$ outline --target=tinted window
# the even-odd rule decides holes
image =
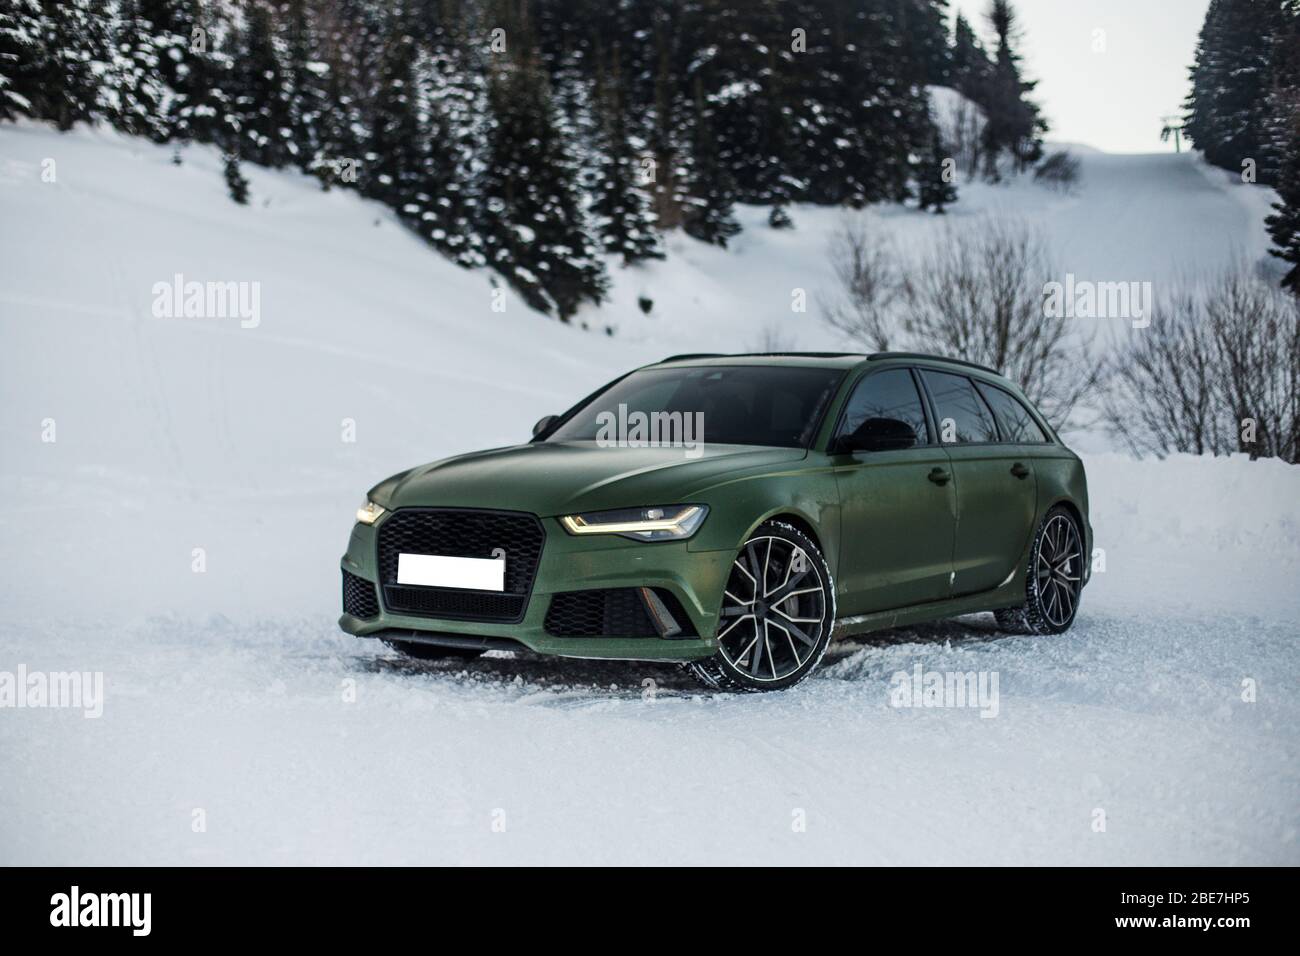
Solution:
[[[1020,443],[1044,443],[1049,440],[1022,403],[1013,396],[999,388],[982,383],[978,383],[979,390],[993,410],[1005,441]]]
[[[935,412],[941,440],[960,443],[998,442],[999,436],[994,419],[985,402],[980,398],[970,380],[963,376],[926,370],[922,373],[935,405]]]
[[[852,434],[864,428],[869,430],[882,422],[902,422],[911,428],[922,445],[928,442],[927,428],[923,407],[911,373],[904,369],[894,369],[869,375],[856,388],[848,403],[840,435]]]
[[[799,447],[809,444],[824,409],[839,386],[844,373],[838,369],[773,366],[702,366],[698,367],[658,367],[639,370],[614,383],[580,409],[545,440],[550,441],[596,440],[612,420],[624,421],[639,412],[645,417],[690,416],[693,422],[697,413],[703,443]]]

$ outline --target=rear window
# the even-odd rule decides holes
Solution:
[[[1018,443],[1045,443],[1049,440],[1025,406],[1012,395],[1001,389],[978,381],[977,387],[992,409],[1003,435],[1003,440]]]
[[[986,403],[982,400],[969,379],[963,376],[927,370],[921,372],[933,399],[941,442],[970,443],[986,443],[1000,441],[994,418]]]

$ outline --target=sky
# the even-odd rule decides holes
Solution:
[[[1179,113],[1189,88],[1188,71],[1209,0],[1013,0],[1024,36],[1021,42],[1026,77],[1040,81],[1034,95],[1052,126],[1047,138],[1052,141],[1085,144],[1110,152],[1172,152],[1173,144],[1159,141],[1162,116]],[[965,14],[982,38],[989,35],[984,15],[989,0],[952,0],[951,9]]]

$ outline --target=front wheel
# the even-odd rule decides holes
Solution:
[[[736,691],[760,691],[784,689],[803,681],[817,667],[828,645],[835,617],[834,589],[830,571],[817,545],[800,530],[782,521],[769,521],[760,526],[745,544],[733,564],[724,593],[718,628],[718,652],[712,657],[689,665],[696,677],[712,688]]]
[[[1077,614],[1083,581],[1084,561],[1082,537],[1075,519],[1067,509],[1058,506],[1048,512],[1038,530],[1031,548],[1029,563],[1026,573],[1026,601],[1022,606],[995,611],[995,618],[1003,630],[1039,634],[1057,634],[1068,630]]]

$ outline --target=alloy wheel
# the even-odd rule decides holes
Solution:
[[[1040,537],[1035,562],[1035,571],[1039,599],[1043,615],[1053,627],[1065,627],[1074,616],[1082,583],[1082,549],[1078,531],[1073,522],[1065,514],[1057,514],[1049,520]]]
[[[733,564],[724,595],[718,639],[720,650],[727,663],[755,682],[780,681],[799,670],[815,653],[823,635],[826,614],[824,584],[816,563],[800,545],[781,537],[767,536],[751,538]]]

